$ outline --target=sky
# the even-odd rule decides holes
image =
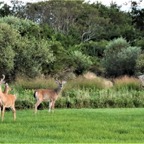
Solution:
[[[103,4],[107,6],[109,6],[111,2],[115,2],[118,6],[121,6],[121,10],[126,11],[128,11],[130,9],[131,5],[131,3],[130,3],[132,0],[84,0],[91,3],[97,2],[97,1],[102,3]],[[140,4],[140,8],[144,8],[144,0],[142,0],[142,2]],[[136,1],[138,4],[140,0],[133,0],[135,1]]]
[[[103,4],[107,6],[109,6],[111,2],[115,2],[118,6],[121,6],[121,10],[126,11],[128,11],[129,10],[131,5],[130,6],[130,1],[132,0],[85,0],[86,2],[93,3],[97,2],[97,1],[102,3]],[[26,3],[27,2],[33,2],[42,1],[46,1],[44,0],[19,0],[24,2]],[[141,0],[142,1],[140,7],[140,8],[144,8],[144,0]],[[3,1],[7,3],[10,3],[11,0],[0,0],[0,2]],[[136,0],[134,1],[139,2],[140,0]]]

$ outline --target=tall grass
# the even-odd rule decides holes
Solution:
[[[136,78],[127,76],[122,76],[124,77],[117,78],[114,80],[115,84],[115,88],[118,90],[126,89],[129,90],[140,90],[141,89],[140,85],[141,85],[140,81]]]
[[[123,76],[125,77],[118,78],[114,80],[114,86],[109,88],[108,89],[105,85],[105,79],[99,77],[91,80],[86,79],[82,77],[79,77],[73,80],[68,81],[66,85],[65,85],[60,97],[56,103],[56,107],[63,108],[93,108],[114,107],[143,107],[144,105],[144,100],[143,89],[141,88],[139,80],[133,77]],[[32,80],[24,79],[22,78],[17,80],[14,85],[12,85],[13,89],[13,93],[15,93],[16,94],[18,98],[16,104],[17,108],[20,109],[23,107],[26,108],[33,108],[35,101],[34,96],[33,98],[34,89],[39,88],[52,88],[56,87],[54,80],[50,78],[44,79],[43,78],[39,79],[37,78]],[[48,103],[44,102],[46,103],[41,104],[40,108],[46,108],[48,107]]]
[[[55,81],[54,80],[54,79],[47,77],[49,78],[39,77],[34,78],[36,79],[31,79],[23,77],[18,77],[15,82],[14,85],[17,89],[32,89],[47,88],[54,88],[56,85]]]

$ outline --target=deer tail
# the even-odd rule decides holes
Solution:
[[[35,91],[33,97],[34,95],[35,100],[36,98],[37,91]]]

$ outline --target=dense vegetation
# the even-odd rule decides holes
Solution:
[[[143,9],[138,9],[139,4],[134,1],[131,1],[131,8],[129,12],[121,11],[120,7],[116,3],[112,3],[109,7],[99,3],[94,3],[92,4],[86,3],[82,0],[74,1],[50,0],[41,2],[24,4],[20,1],[13,1],[11,6],[1,3],[0,14],[0,51],[1,55],[0,60],[0,69],[1,67],[0,75],[4,73],[11,80],[15,80],[16,77],[23,76],[31,78],[35,78],[37,76],[45,76],[58,77],[69,76],[69,74],[80,75],[87,71],[91,71],[101,76],[115,77],[125,75],[134,76],[143,73],[143,63],[140,62],[143,60],[143,53],[144,45],[143,40],[144,34],[143,29],[144,13]]]
[[[106,108],[104,107],[111,108],[116,108],[120,107],[131,108],[136,107],[136,108],[144,106],[144,100],[143,89],[140,82],[137,78],[124,76],[124,77],[119,78],[112,80],[114,81],[114,85],[109,81],[108,80],[101,77],[97,77],[93,79],[90,80],[83,77],[78,77],[73,80],[69,80],[64,86],[64,88],[59,98],[56,102],[56,109],[59,108]],[[10,86],[14,89],[10,92],[16,94],[17,98],[16,105],[16,109],[34,109],[34,105],[36,101],[33,95],[34,95],[34,90],[38,88],[55,88],[56,84],[54,80],[50,78],[44,79],[39,79],[39,78],[31,80],[23,78],[24,79],[20,78]],[[44,102],[37,108],[42,109],[48,109],[48,102]]]
[[[10,83],[13,88],[13,93],[16,93],[18,98],[16,105],[17,109],[26,108],[33,108],[34,103],[33,92],[34,88],[43,88],[55,86],[53,78],[64,79],[68,81],[67,85],[62,93],[62,96],[56,104],[57,107],[70,108],[75,108],[89,107],[93,108],[102,107],[144,107],[144,101],[143,90],[141,87],[139,82],[136,77],[144,72],[144,52],[143,54],[144,46],[144,9],[138,9],[139,4],[134,1],[131,1],[131,8],[129,12],[121,11],[120,7],[115,3],[111,3],[109,7],[99,3],[94,3],[92,4],[86,3],[82,0],[74,1],[50,0],[34,3],[30,3],[24,4],[19,1],[12,1],[12,7],[6,4],[0,3],[0,69],[0,75],[5,74],[6,76],[6,81]],[[91,71],[100,77],[90,80],[80,77],[88,71]],[[114,86],[110,88],[105,87],[103,77],[113,79],[114,83]],[[127,79],[121,78],[127,74]],[[116,81],[119,77],[120,81]],[[48,104],[44,105],[45,108]]]

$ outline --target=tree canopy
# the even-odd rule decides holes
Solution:
[[[22,76],[33,77],[41,75],[49,75],[54,76],[68,71],[78,75],[82,74],[89,70],[97,74],[110,77],[124,75],[136,75],[139,70],[142,74],[143,65],[139,63],[139,59],[141,62],[143,57],[144,41],[143,43],[144,35],[143,27],[144,17],[144,9],[138,9],[138,3],[132,1],[131,11],[127,12],[121,11],[120,7],[115,3],[111,3],[110,7],[98,2],[92,4],[86,3],[82,0],[73,1],[53,0],[48,1],[44,1],[33,3],[28,3],[24,4],[20,1],[12,1],[12,7],[6,4],[0,3],[0,46],[1,56],[0,60],[1,74],[3,73],[8,74],[10,78],[14,78],[19,75]]]

